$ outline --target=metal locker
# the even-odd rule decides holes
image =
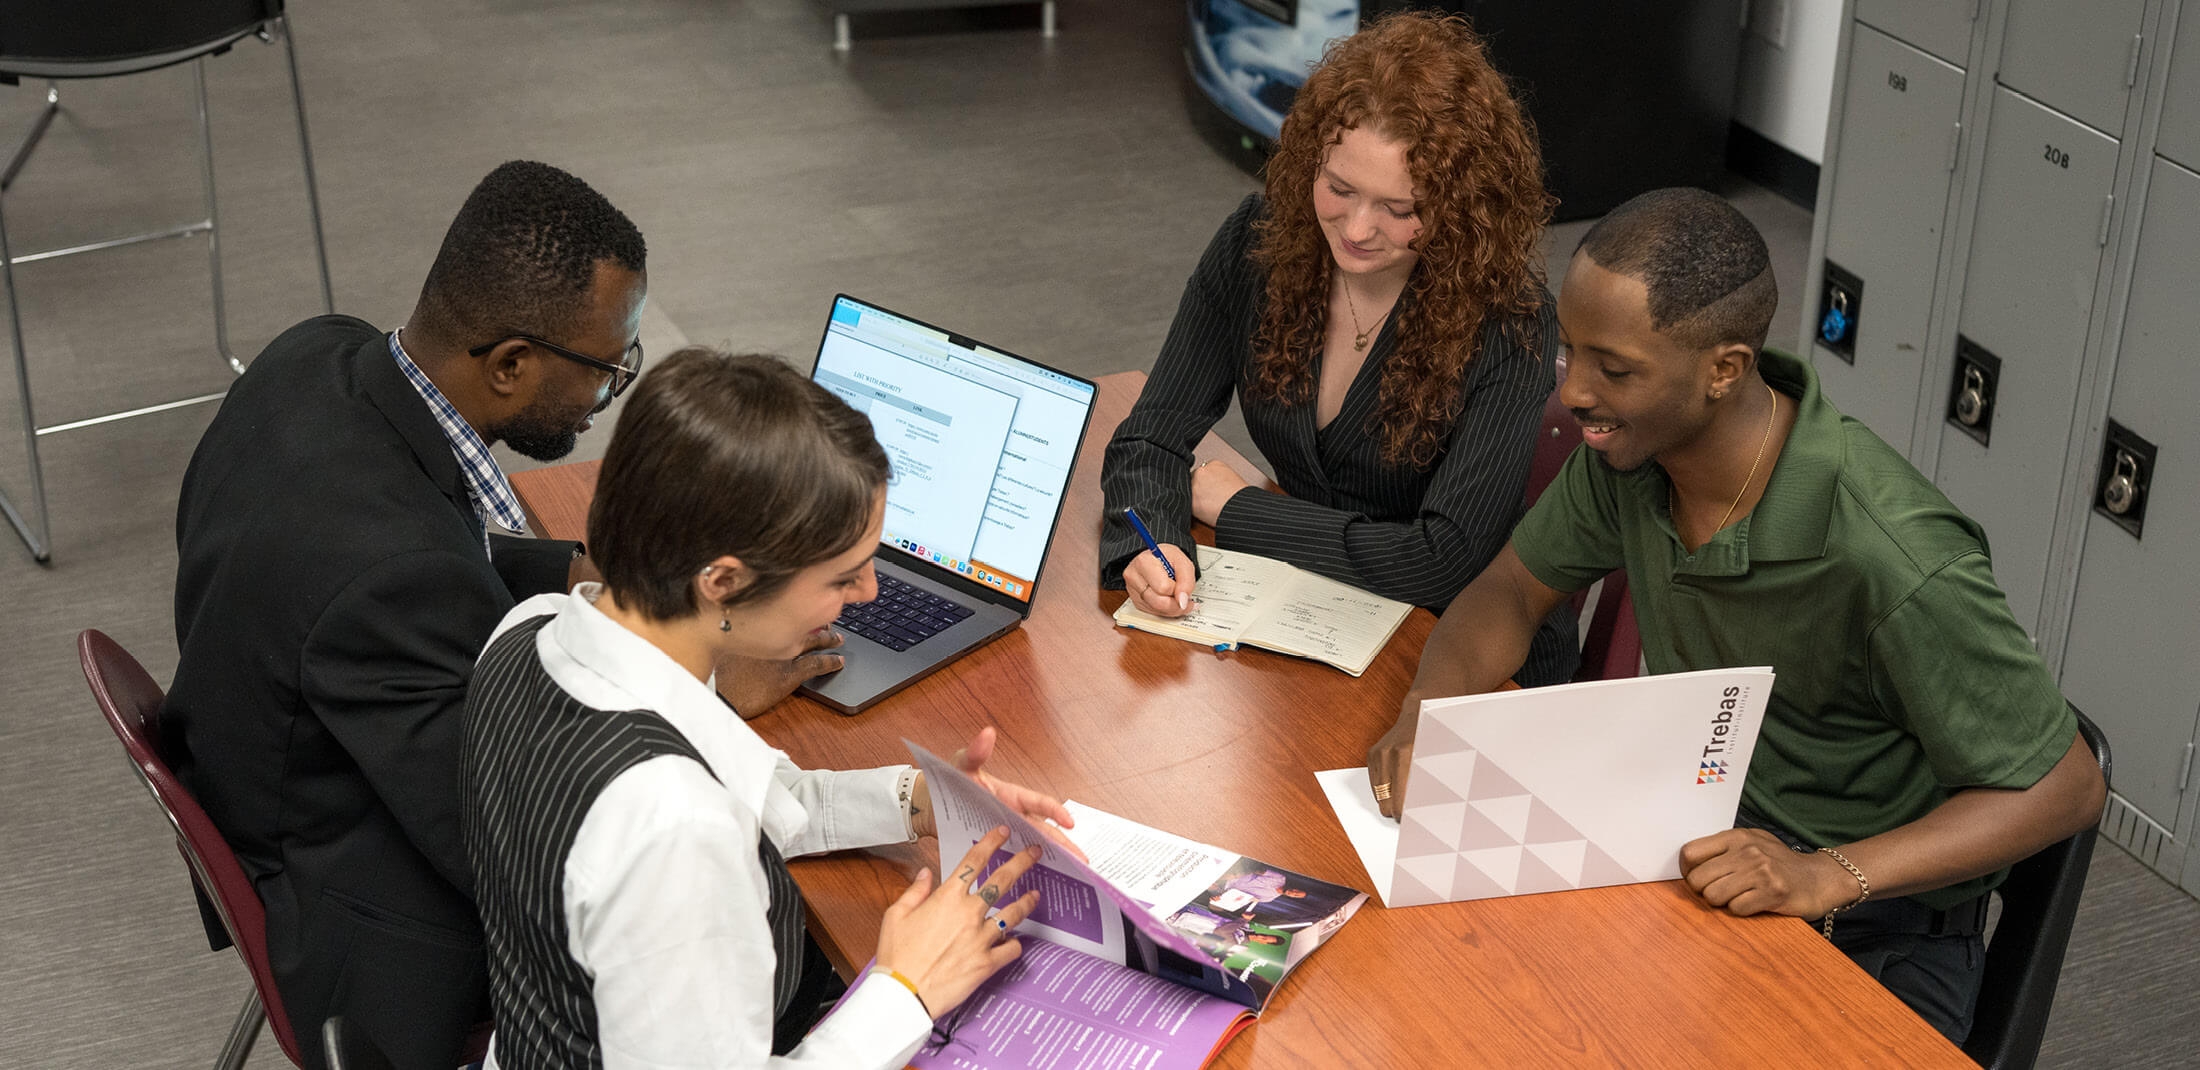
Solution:
[[[1925,386],[1947,399],[1935,480],[1957,505],[1982,524],[1989,539],[1995,575],[2019,624],[2035,635],[2088,325],[2102,258],[2118,146],[2115,141],[2002,88],[1995,90],[1950,380]]]
[[[2200,170],[2200,4],[2188,0],[2180,17],[2173,43],[2157,143],[2157,152],[2189,168]]]
[[[2135,76],[2145,0],[2009,0],[1999,76],[2000,83],[2113,136],[2120,135]]]
[[[2097,507],[2088,519],[2060,682],[2067,697],[2105,729],[2116,751],[2116,792],[2153,821],[2178,835],[2180,784],[2200,713],[2200,573],[2192,564],[2200,555],[2200,428],[2191,417],[2192,402],[2200,396],[2200,371],[2189,355],[2200,330],[2200,265],[2190,252],[2200,245],[2200,175],[2163,160],[2154,162],[2108,412],[2111,422],[2146,439],[2166,468],[2157,475],[2151,458],[2135,476],[2145,526],[2135,538],[2098,495],[2118,475],[2112,461],[2095,476]],[[2076,449],[2102,455],[2104,442],[2078,443]]]
[[[1824,250],[1827,263],[1854,276],[1857,310],[1849,354],[1819,341],[1812,359],[1826,393],[1842,411],[1865,423],[1900,452],[1910,453],[1921,381],[1923,352],[1955,153],[1964,77],[1962,70],[1861,24],[1853,33],[1842,112],[1842,135],[1830,173],[1831,195]],[[1807,295],[1805,307],[1823,318],[1841,282],[1828,282],[1823,294]]]
[[[1966,64],[1975,16],[1980,5],[1977,0],[1856,0],[1854,11],[1855,19],[1905,43],[1928,52],[1960,68]]]

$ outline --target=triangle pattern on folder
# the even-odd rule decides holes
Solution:
[[[1483,755],[1476,753],[1470,788],[1466,796],[1469,801],[1491,798],[1528,794],[1527,789]]]
[[[1587,846],[1581,874],[1576,886],[1584,888],[1637,882],[1641,879],[1593,843]]]
[[[1456,855],[1440,855],[1415,858],[1400,858],[1397,863],[1399,872],[1395,877],[1409,876],[1435,892],[1438,897],[1435,901],[1441,902],[1449,898],[1453,881],[1452,876],[1456,863]],[[1398,883],[1394,880],[1394,892]]]
[[[1530,808],[1524,841],[1531,844],[1570,841],[1584,839],[1583,834],[1578,831],[1538,796],[1533,801]]]
[[[1533,797],[1523,794],[1499,798],[1484,798],[1473,801],[1470,805],[1503,831],[1509,844],[1520,844],[1525,840]]]
[[[1574,889],[1574,884],[1544,863],[1533,851],[1524,851],[1521,856],[1514,888],[1515,894],[1531,894]]]
[[[1454,791],[1432,776],[1424,777],[1412,777],[1409,770],[1408,788],[1413,794],[1415,807],[1432,804],[1461,803],[1465,801],[1463,795]]]
[[[1568,887],[1575,887],[1579,884],[1588,845],[1586,839],[1559,843],[1532,843],[1527,846],[1529,851],[1566,881]]]
[[[1519,843],[1519,839],[1488,818],[1479,808],[1479,804],[1472,805],[1461,803],[1462,818],[1456,837],[1452,843],[1455,850],[1473,850],[1514,846]]]
[[[1469,803],[1457,803],[1417,807],[1403,816],[1398,845],[1398,857],[1409,857],[1453,853],[1458,849],[1462,825],[1469,811]]]
[[[1426,718],[1421,721],[1417,729],[1414,744],[1415,756],[1449,754],[1472,749],[1469,745],[1439,718]]]
[[[1516,846],[1480,850],[1462,851],[1459,856],[1463,861],[1471,864],[1499,886],[1504,894],[1513,894],[1524,848]]]
[[[1447,894],[1431,889],[1407,872],[1394,872],[1390,898],[1384,903],[1386,907],[1429,905],[1450,901],[1451,897]]]
[[[1425,756],[1417,752],[1412,759],[1413,770],[1416,775],[1425,773],[1429,778],[1441,783],[1459,796],[1470,800],[1477,797],[1469,790],[1477,772],[1476,755],[1472,750],[1458,753]],[[1409,781],[1409,790],[1414,784]]]
[[[1455,856],[1456,867],[1452,881],[1448,901],[1456,901],[1500,897],[1510,894],[1508,890],[1461,856]]]

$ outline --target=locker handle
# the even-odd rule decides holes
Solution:
[[[1959,161],[1963,124],[1959,121],[1952,124],[1948,140],[1948,149],[1944,169],[1948,171],[1954,171]]]
[[[2108,239],[2115,198],[2114,194],[2110,193],[2104,197],[2097,235],[2097,245],[2105,245]]]
[[[2135,84],[2138,71],[2143,39],[2144,34],[2135,34],[2131,41],[2128,59],[2126,85],[2127,89]]]

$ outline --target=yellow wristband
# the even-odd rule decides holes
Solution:
[[[916,985],[908,978],[899,972],[883,966],[873,966],[873,972],[883,974],[904,986],[919,1003],[924,1010],[928,1017],[932,1017],[931,1013]]]

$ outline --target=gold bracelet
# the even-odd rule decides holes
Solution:
[[[1818,852],[1828,855],[1850,873],[1859,884],[1860,892],[1857,898],[1849,903],[1828,911],[1823,918],[1822,932],[1829,940],[1832,935],[1835,917],[1867,901],[1871,894],[1871,888],[1868,880],[1863,872],[1840,852],[1832,847],[1820,847]]]
[[[924,1010],[928,1018],[933,1016],[914,982],[899,972],[883,966],[873,965],[872,972],[886,975],[906,988],[917,1001]]]

